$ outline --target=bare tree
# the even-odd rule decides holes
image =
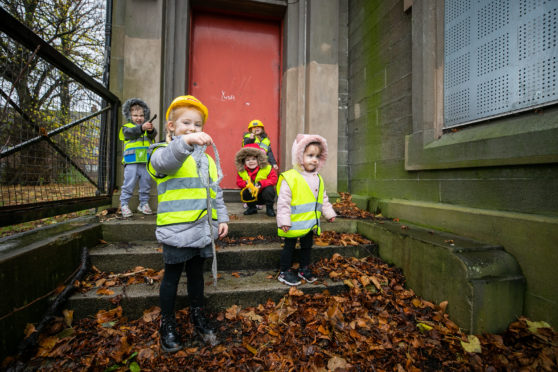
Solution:
[[[49,131],[74,119],[73,114],[79,106],[100,107],[100,101],[98,97],[93,96],[65,74],[34,55],[34,52],[5,37],[0,39],[0,87],[30,118],[35,125],[31,125],[12,110],[3,110],[4,114],[1,121],[0,143],[4,148],[23,142],[38,135],[37,126]],[[0,0],[0,5],[34,32],[93,77],[100,81],[102,77],[104,42],[104,0]],[[52,172],[52,159],[45,155],[50,150],[45,142],[33,147],[33,154],[23,154],[13,158],[9,164],[3,164],[2,175],[2,182],[7,180],[11,183],[32,184],[39,182],[52,182],[56,172]],[[71,140],[63,135],[57,137],[58,145],[69,150],[75,146],[76,139]],[[61,168],[68,167],[58,159]],[[19,169],[26,169],[24,175]]]

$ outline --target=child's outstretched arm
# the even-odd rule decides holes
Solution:
[[[213,144],[213,141],[210,135],[204,132],[198,132],[194,133],[191,133],[183,135],[182,138],[185,144],[192,146],[197,145],[209,145]]]
[[[278,170],[279,168],[276,160],[273,153],[272,148],[270,145],[267,154],[269,163],[271,164],[274,170]]]

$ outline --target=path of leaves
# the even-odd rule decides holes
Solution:
[[[474,336],[465,335],[449,318],[445,311],[447,303],[436,305],[421,299],[404,286],[405,280],[400,271],[373,257],[363,259],[335,257],[317,262],[314,269],[318,275],[344,281],[351,289],[343,295],[332,295],[326,292],[312,295],[303,295],[304,286],[293,287],[282,300],[244,309],[234,306],[221,313],[212,314],[211,321],[218,331],[222,343],[215,347],[203,346],[194,334],[186,309],[177,312],[178,326],[186,341],[185,349],[173,354],[162,353],[158,343],[159,308],[148,309],[142,318],[130,322],[123,318],[121,308],[99,312],[95,319],[84,319],[73,324],[69,312],[51,327],[49,332],[41,336],[41,348],[28,365],[29,369],[65,371],[70,370],[106,370],[179,371],[183,370],[234,371],[456,371],[482,370],[491,371],[503,370],[520,371],[543,370],[549,371],[558,369],[558,334],[543,322],[537,324],[522,317],[512,324],[505,333]]]

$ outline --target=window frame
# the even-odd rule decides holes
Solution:
[[[444,129],[443,91],[444,67],[444,0],[425,0],[413,3],[412,12],[412,99],[413,129],[411,134],[405,137],[405,169],[409,171],[425,170],[550,163],[558,163],[558,105],[550,105],[523,112],[475,122],[467,126]]]

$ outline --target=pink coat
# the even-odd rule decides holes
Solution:
[[[306,134],[298,134],[293,144],[292,150],[293,168],[297,170],[303,177],[310,187],[313,192],[316,198],[318,194],[319,181],[318,172],[325,164],[327,157],[327,142],[323,136]],[[278,227],[285,226],[291,226],[291,221],[290,217],[292,194],[288,184],[283,180],[281,180],[280,190],[277,202],[277,223]],[[306,172],[302,166],[303,153],[309,143],[318,142],[322,144],[323,151],[320,155],[319,163],[314,172]],[[336,215],[324,189],[324,195],[322,213],[323,217],[328,220],[336,216]]]

